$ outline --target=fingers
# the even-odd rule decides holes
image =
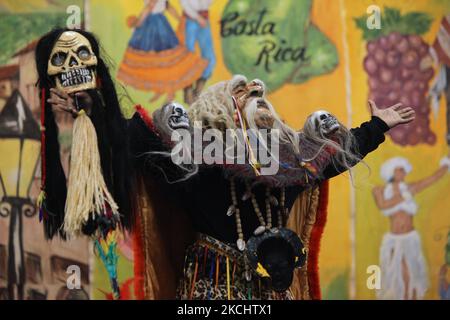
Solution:
[[[409,107],[405,107],[397,111],[397,112],[402,118],[406,118],[412,116],[410,115],[415,115],[415,110],[413,108]]]
[[[76,114],[76,109],[74,106],[73,98],[63,91],[55,88],[51,88],[50,91],[50,98],[46,100],[48,101],[46,102],[50,103],[55,111],[68,112],[72,114]]]
[[[412,122],[415,118],[415,114],[412,115],[401,119],[403,120],[400,121],[401,124],[404,124]]]
[[[63,99],[69,99],[70,97],[67,93],[63,91],[56,88],[51,88],[50,91],[55,94],[59,97]]]
[[[76,116],[77,112],[76,110],[65,105],[59,104],[53,104],[52,106],[54,111],[68,112],[69,113]]]
[[[63,99],[52,97],[54,98],[51,98],[47,99],[47,102],[51,104],[65,104],[67,105],[66,101],[62,100]]]
[[[400,114],[402,118],[408,118],[415,115],[415,111],[413,110],[409,110],[411,111],[405,112]]]
[[[398,111],[399,114],[403,114],[411,111],[414,111],[414,109],[410,107],[405,107],[399,110]]]
[[[57,103],[63,104],[67,104],[67,100],[59,97],[59,96],[52,92],[50,94],[50,98],[46,101],[52,104],[59,104]]]
[[[398,103],[390,107],[388,107],[396,111],[400,109],[402,107],[402,103]]]

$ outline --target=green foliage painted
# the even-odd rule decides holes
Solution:
[[[433,20],[431,16],[426,13],[420,12],[410,12],[403,15],[398,9],[387,7],[386,6],[380,16],[381,24],[381,29],[368,29],[366,23],[368,16],[364,15],[360,17],[354,18],[356,26],[363,31],[363,39],[367,41],[378,39],[379,37],[387,35],[393,32],[398,32],[404,35],[414,34],[415,35],[421,35],[429,31],[431,24]]]
[[[285,84],[290,83],[302,83],[313,77],[330,72],[335,68],[338,62],[338,55],[334,45],[310,20],[312,0],[285,0],[281,1],[265,0],[230,0],[223,11],[221,23],[221,37],[224,62],[230,72],[234,74],[242,74],[251,79],[258,78],[263,79],[267,86],[269,91],[275,91]]]
[[[0,13],[0,64],[5,64],[10,60],[15,53],[53,28],[57,26],[65,26],[67,17],[68,14],[52,12],[50,13],[28,13],[24,14]]]

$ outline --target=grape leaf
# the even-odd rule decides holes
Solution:
[[[406,35],[412,34],[421,35],[429,31],[433,19],[429,14],[422,12],[410,12],[402,15],[399,9],[388,7],[384,7],[384,12],[381,13],[380,22],[381,20],[381,29],[368,29],[366,23],[368,16],[364,15],[354,18],[356,27],[363,31],[363,39],[367,41],[373,40],[391,33],[396,32]]]
[[[375,39],[377,39],[381,34],[381,29],[371,29],[367,28],[367,16],[363,16],[358,18],[354,18],[357,28],[358,28],[363,31],[363,39],[367,40],[368,41]]]
[[[405,25],[409,28],[409,32],[412,34],[421,35],[427,32],[430,28],[431,24],[433,20],[428,14],[419,12],[411,12],[409,13],[404,15],[402,20]]]
[[[386,7],[385,6],[384,12],[381,16],[382,20],[382,28],[386,26],[386,27],[395,26],[401,19],[401,15],[400,10],[394,8]]]

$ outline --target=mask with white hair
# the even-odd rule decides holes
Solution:
[[[158,109],[153,113],[153,117],[155,125],[160,133],[169,137],[173,130],[182,129],[190,129],[189,117],[184,107],[180,104],[176,102],[170,102]]]
[[[315,111],[308,120],[311,121],[313,126],[318,134],[325,137],[329,136],[336,132],[339,129],[340,125],[336,117],[332,115],[332,114],[328,112],[323,110]]]
[[[308,146],[304,148],[305,153],[304,157],[306,157],[305,161],[311,161],[332,155],[332,163],[337,167],[345,169],[350,169],[356,163],[361,162],[361,156],[357,153],[356,142],[353,135],[334,115],[327,111],[323,110],[319,110],[308,116],[301,133],[303,138],[306,138],[303,143]]]

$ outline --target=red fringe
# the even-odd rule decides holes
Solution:
[[[120,299],[118,300],[132,300],[131,294],[130,285],[134,283],[135,279],[131,278],[127,280],[120,286]],[[105,295],[105,299],[108,300],[115,300],[113,296],[113,293],[109,292],[106,292],[101,289],[97,289]]]
[[[101,89],[102,87],[102,82],[100,78],[98,76],[96,79],[96,88]]]
[[[322,183],[320,187],[319,202],[316,217],[316,221],[311,232],[309,247],[307,271],[308,269],[308,279],[310,290],[310,295],[313,300],[321,300],[321,293],[319,275],[319,260],[320,242],[327,218],[327,212],[329,188],[329,182],[327,180]]]
[[[144,300],[145,298],[144,288],[145,282],[144,283],[145,269],[145,261],[143,251],[144,250],[142,238],[142,232],[139,217],[136,217],[135,227],[132,234],[133,238],[134,267],[134,292],[136,300]]]
[[[40,131],[41,129],[41,190],[45,190],[46,176],[46,171],[45,146],[46,142],[45,121],[45,106],[46,98],[45,93],[45,88],[42,88],[41,93],[41,113],[40,117],[41,125]]]
[[[151,117],[145,109],[140,105],[136,105],[135,107],[137,113],[138,112],[141,117],[146,124],[151,130],[156,132],[156,130],[154,126],[153,121]]]

